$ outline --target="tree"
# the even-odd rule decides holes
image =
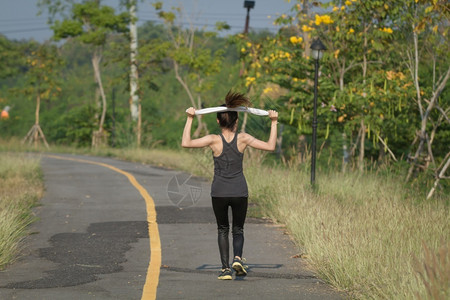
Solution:
[[[92,56],[91,60],[94,71],[95,78],[102,101],[101,106],[102,110],[98,126],[98,130],[93,132],[92,145],[95,147],[106,141],[106,134],[103,127],[105,120],[107,105],[106,97],[101,76],[100,65],[103,55],[103,49],[106,45],[107,39],[111,34],[128,32],[129,14],[126,12],[116,14],[114,9],[108,6],[102,5],[100,0],[91,0],[80,3],[74,3],[68,1],[71,5],[70,16],[65,16],[58,8],[61,3],[60,1],[45,0],[43,3],[48,5],[49,11],[53,15],[60,11],[63,21],[58,20],[54,21],[52,28],[54,32],[54,40],[58,40],[70,38],[77,38],[83,43],[92,46]]]
[[[129,0],[128,7],[129,5],[130,21],[130,105],[131,117],[133,121],[137,123],[136,129],[137,141],[137,146],[140,147],[141,137],[141,106],[138,93],[139,86],[138,81],[138,66],[136,57],[137,57],[138,44],[137,27],[136,23],[137,19],[136,12],[136,0]]]
[[[24,142],[29,141],[30,143],[34,142],[35,148],[41,138],[48,149],[49,147],[39,122],[41,100],[53,98],[58,95],[61,91],[58,80],[59,78],[59,73],[58,71],[62,65],[62,60],[55,45],[47,44],[38,45],[33,42],[31,52],[27,59],[28,69],[26,73],[27,82],[26,87],[23,91],[26,94],[36,97],[35,123],[27,134],[23,141]]]
[[[210,49],[204,47],[209,38],[216,36],[217,32],[202,32],[203,38],[200,44],[199,42],[197,29],[191,24],[186,30],[181,24],[177,24],[177,15],[181,18],[182,11],[181,8],[175,8],[169,12],[162,10],[162,2],[157,2],[153,4],[159,16],[163,20],[169,37],[169,41],[160,41],[166,44],[168,49],[167,56],[171,60],[175,74],[177,80],[183,88],[188,96],[192,106],[198,109],[203,105],[202,93],[212,88],[212,84],[209,79],[211,75],[220,71],[222,65],[224,50],[218,50],[213,54]],[[201,116],[197,116],[198,126],[193,135],[193,136],[199,136],[202,130],[207,132],[206,123],[202,122]],[[229,26],[225,23],[219,21],[216,25],[217,30],[229,29]]]
[[[448,26],[450,14],[450,9],[447,2],[434,0],[415,0],[414,3],[405,4],[405,10],[404,21],[407,25],[404,29],[409,35],[409,41],[412,45],[403,50],[407,58],[406,64],[408,65],[415,89],[416,93],[415,98],[420,116],[420,127],[413,142],[413,146],[418,140],[418,144],[414,155],[410,157],[411,163],[406,179],[408,181],[412,176],[423,151],[424,151],[427,144],[425,162],[422,168],[426,170],[431,162],[435,162],[432,147],[436,131],[444,119],[450,125],[450,120],[448,116],[450,109],[450,104],[448,101],[438,102],[450,78],[450,67],[449,62],[450,54],[448,35],[450,30]],[[433,67],[432,77],[432,81],[428,81],[419,77],[420,70],[428,68],[430,59]],[[437,120],[433,122],[432,117],[432,111],[436,109],[440,112]],[[420,51],[420,47],[425,47],[428,51],[428,55]],[[434,123],[431,129],[429,126],[430,121]]]

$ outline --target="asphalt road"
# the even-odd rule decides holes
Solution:
[[[106,158],[66,155],[43,156],[42,161],[46,190],[40,206],[34,209],[39,220],[31,225],[32,234],[25,240],[23,254],[18,261],[0,273],[0,299],[155,299],[188,299],[329,299],[340,299],[344,297],[318,279],[301,258],[294,258],[298,251],[283,228],[266,221],[249,218],[246,223],[244,252],[249,268],[249,275],[243,279],[227,281],[216,280],[220,267],[215,221],[210,202],[210,182],[185,173]],[[156,211],[156,223],[152,220]]]

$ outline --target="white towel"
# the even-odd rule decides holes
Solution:
[[[218,106],[220,107],[213,107],[196,110],[195,113],[196,115],[200,115],[212,113],[222,112],[229,111],[246,112],[260,116],[267,116],[270,114],[266,111],[261,109],[252,108],[241,106],[233,108],[229,108],[222,106]]]

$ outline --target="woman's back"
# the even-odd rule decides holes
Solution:
[[[248,190],[246,181],[243,172],[243,153],[239,151],[237,146],[238,134],[235,132],[233,139],[228,143],[223,135],[221,133],[220,135],[223,145],[221,154],[217,156],[213,156],[214,162],[214,177],[211,189],[211,196],[216,197],[248,197]]]

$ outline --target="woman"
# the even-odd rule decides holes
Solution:
[[[244,239],[243,228],[247,212],[248,198],[248,190],[242,167],[243,153],[248,146],[262,150],[271,151],[275,149],[277,134],[277,123],[278,113],[272,110],[268,111],[271,122],[270,136],[267,142],[257,139],[246,133],[237,133],[238,123],[238,112],[228,111],[217,113],[217,121],[221,129],[221,135],[209,135],[196,139],[191,139],[191,129],[196,110],[191,107],[187,111],[187,118],[182,139],[182,147],[193,148],[211,147],[214,163],[214,177],[211,189],[212,204],[218,227],[218,240],[222,269],[218,279],[227,280],[232,279],[232,274],[229,263],[229,241],[228,237],[229,231],[228,207],[231,206],[233,219],[232,224],[233,246],[234,257],[232,267],[235,271],[237,276],[245,276],[247,272],[242,257]],[[248,106],[252,103],[247,97],[239,93],[230,92],[226,95],[224,107],[233,108],[240,106]]]

